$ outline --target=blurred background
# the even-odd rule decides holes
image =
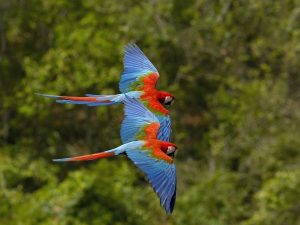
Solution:
[[[69,1],[65,0],[0,0],[0,224],[44,224],[157,225],[291,225],[300,224],[300,75],[300,0],[265,1],[257,0],[250,1],[172,0],[168,1],[104,0]],[[91,153],[109,149],[120,145],[119,130],[123,115],[122,106],[98,107],[63,105],[35,95],[36,92],[61,95],[108,94],[118,93],[118,84],[123,67],[122,61],[124,46],[131,42],[137,43],[161,73],[158,88],[173,93],[177,98],[170,110],[173,123],[173,140],[179,147],[176,157],[178,172],[178,193],[175,211],[168,217],[159,205],[159,201],[144,177],[125,156],[89,162],[57,164],[51,162],[53,158]]]

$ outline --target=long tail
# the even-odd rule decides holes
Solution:
[[[66,96],[62,96],[43,94],[37,93],[37,95],[45,97],[52,98],[56,99],[56,102],[60,103],[69,104],[84,104],[90,106],[110,105],[116,104],[120,102],[122,102],[123,98],[122,99],[123,95],[122,94],[112,95],[87,95],[87,97]]]
[[[103,158],[111,157],[117,155],[118,155],[125,152],[125,151],[129,145],[129,143],[125,144],[124,144],[116,148],[102,152],[97,153],[93,154],[86,155],[74,157],[69,158],[55,159],[53,161],[57,162],[61,162],[78,161],[82,161],[93,160]]]
[[[98,159],[102,158],[106,158],[111,157],[116,155],[115,152],[115,150],[111,150],[107,151],[93,154],[86,155],[74,157],[66,158],[57,159],[53,159],[54,162],[64,162],[81,161],[85,161]]]

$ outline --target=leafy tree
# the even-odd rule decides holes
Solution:
[[[211,1],[207,0],[169,1],[102,1],[32,0],[22,1],[0,1],[0,220],[1,224],[203,224],[244,224],[298,224],[299,174],[300,125],[299,84],[300,2],[296,0],[272,1]],[[61,105],[34,95],[38,92],[62,95],[82,95],[86,93],[118,94],[118,83],[122,69],[122,50],[128,42],[136,42],[160,71],[159,88],[176,94],[176,101],[170,110],[172,118],[173,140],[179,147],[176,162],[178,169],[178,191],[177,204],[172,216],[167,216],[159,206],[159,201],[140,172],[124,157],[87,163],[65,164],[55,164],[50,159],[62,156],[90,153],[112,148],[120,144],[119,130],[123,115],[121,106],[91,108],[82,106]]]

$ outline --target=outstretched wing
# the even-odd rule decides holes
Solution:
[[[119,84],[119,88],[122,93],[125,93],[130,91],[141,90],[145,88],[155,88],[156,83],[159,77],[159,74],[156,68],[140,49],[136,44],[128,44],[125,49],[125,53],[123,61],[124,65],[124,70],[121,77]]]
[[[127,143],[132,141],[141,140],[152,139],[156,139],[158,131],[160,127],[159,121],[155,115],[151,112],[141,103],[135,99],[129,98],[126,96],[124,101],[125,109],[124,107],[125,115],[121,127],[120,135],[123,143]]]
[[[176,168],[173,163],[173,159],[167,155],[159,149],[155,149],[153,150],[149,149],[145,149],[141,150],[137,149],[135,150],[130,150],[126,151],[127,155],[133,162],[146,176],[154,190],[157,194],[160,199],[160,203],[165,209],[168,214],[172,212],[175,204],[176,196]]]

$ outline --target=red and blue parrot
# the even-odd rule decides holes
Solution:
[[[119,83],[120,94],[112,95],[97,95],[87,94],[86,97],[62,96],[39,94],[46,97],[55,98],[58,103],[85,104],[89,106],[111,105],[121,103],[125,101],[125,95],[130,98],[135,99],[144,104],[157,118],[161,124],[160,129],[158,132],[158,139],[164,141],[170,141],[171,129],[171,122],[168,110],[163,106],[172,104],[175,98],[172,94],[162,91],[156,90],[156,83],[159,78],[159,74],[156,68],[140,49],[136,44],[128,44],[125,49],[125,53],[123,61],[124,65],[124,70],[121,76],[121,79]],[[123,143],[127,142],[122,138]]]
[[[172,143],[160,140],[158,140],[158,135],[159,131],[162,126],[156,116],[150,111],[140,102],[133,98],[127,97],[127,93],[123,99],[125,115],[121,126],[120,135],[125,144],[110,150],[93,154],[69,158],[55,159],[55,162],[83,161],[88,160],[92,160],[124,154],[144,173],[160,199],[160,203],[165,209],[168,214],[172,213],[175,204],[176,196],[176,169],[173,160],[175,151],[177,150],[177,146]]]

